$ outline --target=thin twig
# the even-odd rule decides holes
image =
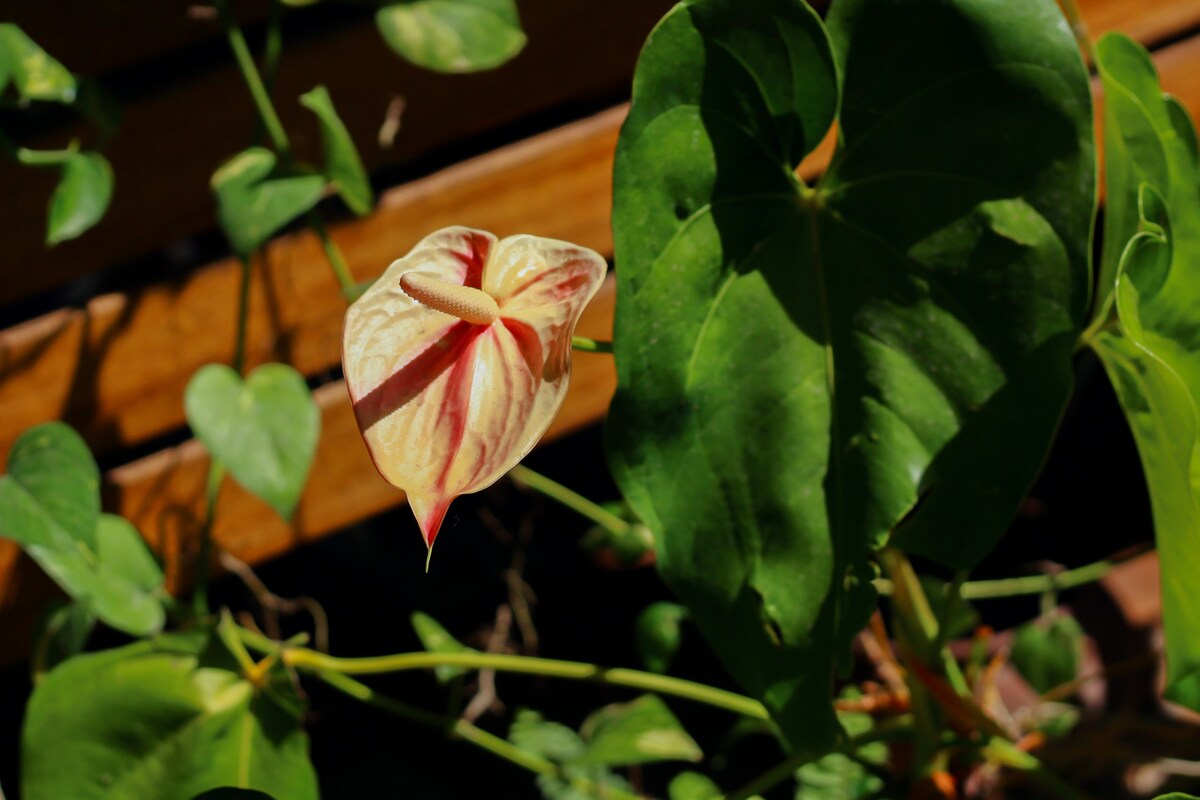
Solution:
[[[489,710],[503,710],[503,705],[497,695],[495,681],[496,673],[494,669],[481,669],[478,674],[478,690],[460,717],[472,723]],[[503,653],[508,641],[512,620],[511,608],[503,604],[497,608],[494,625],[488,641],[486,653]]]

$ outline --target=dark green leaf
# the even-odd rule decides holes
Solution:
[[[1160,560],[1167,669],[1166,697],[1200,710],[1200,596],[1194,590],[1194,577],[1200,570],[1200,502],[1197,463],[1197,414],[1200,407],[1200,351],[1194,346],[1200,335],[1200,271],[1200,173],[1193,124],[1177,102],[1162,93],[1152,63],[1138,45],[1120,35],[1109,35],[1097,44],[1097,57],[1106,93],[1107,202],[1104,263],[1108,268],[1117,325],[1107,324],[1088,341],[1102,360],[1134,434],[1149,488]],[[1109,309],[1102,306],[1098,321],[1108,321]]]
[[[22,99],[70,103],[75,99],[76,87],[74,79],[66,68],[42,49],[15,24],[3,23],[0,27],[0,92],[11,81]]]
[[[724,797],[724,793],[707,777],[699,773],[687,771],[677,775],[671,782],[668,789],[669,800],[719,800]]]
[[[318,86],[300,97],[300,102],[316,114],[320,123],[324,150],[324,173],[327,179],[335,184],[340,195],[351,210],[360,216],[369,213],[374,203],[373,193],[364,167],[348,131],[335,110],[328,92],[324,86]]]
[[[224,785],[255,789],[292,800],[317,797],[316,779],[307,755],[307,739],[295,717],[274,698],[288,687],[286,672],[270,691],[258,688],[230,669],[211,665],[202,655],[204,640],[165,636],[160,642],[141,642],[123,648],[73,658],[49,673],[34,691],[26,713],[22,745],[22,796],[29,800],[89,799],[136,800],[152,797],[190,797]]]
[[[35,637],[31,659],[31,669],[35,680],[43,673],[48,671],[63,661],[82,652],[94,627],[96,618],[84,602],[66,602],[51,609],[41,618]]]
[[[852,758],[843,753],[831,753],[800,767],[796,772],[797,787],[794,800],[858,800],[876,796],[883,787],[883,781],[869,769],[867,765],[882,768],[888,761],[887,745],[881,742],[873,742],[858,749]],[[855,736],[867,733],[874,724],[870,716],[862,713],[843,713],[838,718],[849,736]],[[849,689],[839,694],[839,699],[855,699],[861,696],[857,690]]]
[[[428,651],[442,653],[463,653],[476,651],[460,643],[433,618],[421,612],[414,612],[411,616],[411,623],[424,648]],[[461,667],[449,666],[437,666],[434,670],[437,680],[443,684],[458,676],[467,674],[471,671]]]
[[[267,241],[276,231],[316,205],[324,191],[325,177],[309,172],[278,170],[276,156],[264,148],[254,147],[242,152],[220,167],[212,176],[212,187],[217,199],[219,221],[235,251],[245,256]]]
[[[615,171],[614,233],[620,274],[615,339],[619,386],[608,426],[610,459],[624,495],[656,534],[659,570],[741,685],[767,705],[795,750],[824,750],[837,734],[828,691],[836,662],[872,604],[866,556],[899,525],[898,544],[954,566],[978,560],[1004,531],[1044,456],[1072,383],[1071,352],[1086,312],[1094,169],[1089,86],[1076,46],[1054,3],[1038,0],[992,5],[966,1],[838,0],[829,15],[832,44],[816,15],[798,0],[692,0],[677,7],[651,35],[638,64],[632,109],[621,133]],[[799,184],[792,170],[825,136],[838,112],[842,145],[831,169],[813,189]]]
[[[112,197],[114,180],[111,166],[105,157],[96,152],[81,152],[73,155],[63,165],[60,179],[51,197],[48,213],[46,243],[52,245],[77,237],[97,223],[105,213]]]
[[[687,615],[686,608],[676,603],[662,601],[654,603],[647,607],[640,613],[635,622],[635,642],[643,662],[651,672],[666,673],[680,645],[682,635],[681,626]]]
[[[1011,661],[1026,680],[1035,690],[1042,694],[1077,677],[1082,656],[1084,633],[1074,618],[1068,615],[1057,614],[1047,619],[1039,619],[1021,626],[1015,633],[1011,651]]]
[[[461,73],[491,69],[500,65],[517,55],[525,45],[526,38],[521,28],[514,0],[409,0],[386,5],[376,13],[377,25],[387,44],[399,55],[417,65],[440,72]]]
[[[583,725],[581,732],[587,744],[583,753],[571,761],[577,764],[601,764],[611,766],[621,766],[669,760],[699,761],[703,755],[699,747],[687,733],[674,715],[662,700],[655,695],[644,695],[631,702],[606,706],[590,715]]]
[[[188,384],[184,400],[189,425],[216,460],[222,463],[242,486],[265,501],[285,519],[289,519],[300,497],[311,465],[320,431],[320,413],[301,375],[285,364],[268,364],[258,367],[244,380],[230,367],[213,364],[199,369]]]

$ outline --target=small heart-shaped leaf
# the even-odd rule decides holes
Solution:
[[[668,760],[700,761],[703,753],[664,702],[658,696],[647,694],[627,703],[613,704],[600,709],[589,716],[582,726],[582,735],[587,741],[586,750],[572,761],[576,764],[601,764],[611,766],[620,766]]]
[[[521,28],[515,3],[511,0],[412,0],[386,5],[377,12],[376,21],[383,38],[393,50],[408,61],[431,70],[450,73],[461,73],[485,70],[499,66],[517,55],[525,45],[526,38]]]
[[[81,606],[107,624],[132,635],[144,635],[161,629],[166,615],[158,595],[164,576],[137,531],[123,518],[100,513],[98,469],[85,443],[70,427],[58,422],[31,428],[13,446],[9,460],[9,474],[0,478],[0,536],[16,541]]]
[[[244,256],[263,244],[279,229],[314,206],[321,198],[325,184],[324,176],[308,172],[278,170],[276,156],[264,148],[252,147],[233,157],[214,173],[211,183],[217,199],[219,221],[236,252]]]
[[[76,94],[76,83],[69,71],[59,62],[50,56],[15,24],[0,24],[0,92],[10,80],[23,100],[38,100],[68,103],[74,102]]]
[[[362,161],[350,135],[335,109],[327,89],[323,86],[318,86],[300,97],[301,104],[313,111],[320,121],[324,153],[324,173],[327,179],[335,184],[339,194],[350,209],[360,216],[367,214],[374,204],[374,196]]]
[[[185,394],[185,409],[189,425],[216,460],[222,463],[242,486],[268,503],[285,519],[289,519],[301,494],[312,460],[320,430],[320,413],[301,375],[286,364],[269,364],[259,367],[244,380],[230,367],[215,364],[203,367],[192,377]]]
[[[81,152],[73,155],[64,162],[60,179],[51,197],[48,213],[46,243],[52,245],[77,237],[96,224],[103,216],[111,200],[114,186],[114,178],[111,166],[104,156],[96,152]]]

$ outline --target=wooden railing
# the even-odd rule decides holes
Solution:
[[[247,145],[252,110],[211,23],[187,21],[180,6],[143,1],[110,19],[79,0],[69,3],[33,4],[14,20],[74,70],[112,76],[128,93],[122,132],[109,151],[119,182],[112,210],[93,232],[48,252],[41,244],[43,175],[7,164],[0,168],[0,185],[23,188],[0,193],[0,218],[5,219],[0,307],[19,319],[30,298],[44,306],[51,290],[80,290],[78,278],[111,275],[134,285],[18,322],[0,333],[0,470],[13,440],[31,425],[59,418],[72,423],[111,467],[102,478],[105,507],[132,520],[163,558],[174,589],[191,573],[208,460],[198,441],[154,447],[185,430],[181,392],[200,365],[230,360],[239,271],[236,261],[224,258],[169,280],[155,280],[156,252],[176,239],[214,229],[208,177],[219,161]],[[623,96],[640,42],[670,3],[662,0],[560,0],[521,4],[531,42],[526,53],[498,72],[468,77],[434,76],[406,67],[385,49],[367,19],[321,12],[315,19],[331,31],[302,28],[287,48],[276,96],[290,99],[322,81],[359,144],[371,142],[391,96],[403,92],[408,106],[394,152],[363,145],[367,165],[382,176],[421,173],[428,162],[455,163],[385,191],[371,216],[331,226],[357,280],[372,277],[429,231],[456,223],[504,234],[523,232],[571,240],[611,255],[610,215],[612,155],[625,107],[616,106],[465,160],[452,158],[486,133],[497,139]],[[403,495],[379,479],[361,444],[338,369],[343,301],[314,236],[302,231],[273,240],[255,263],[247,344],[248,366],[272,360],[289,362],[315,382],[324,425],[313,472],[291,526],[229,481],[221,492],[214,535],[219,545],[251,564],[403,503]],[[1080,0],[1092,33],[1121,29],[1153,47],[1164,85],[1200,117],[1200,4],[1193,0]],[[27,649],[34,620],[55,589],[8,541],[0,543],[0,662],[21,657]],[[610,356],[578,354],[569,398],[548,436],[557,436],[600,421],[616,384]],[[580,324],[582,335],[608,338],[615,291],[611,278]],[[800,167],[808,178],[818,174],[829,156],[829,142]],[[289,129],[309,130],[303,111],[280,102]],[[163,86],[144,73],[169,67],[185,77]],[[240,12],[252,30],[265,9],[250,4]],[[59,143],[72,134],[70,127],[45,132],[46,143]],[[77,12],[69,27],[58,23],[66,6]],[[122,48],[104,44],[132,29]],[[193,54],[200,67],[180,66]]]

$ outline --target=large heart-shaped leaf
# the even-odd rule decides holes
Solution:
[[[406,0],[386,5],[377,12],[376,21],[383,38],[394,51],[412,63],[438,72],[461,73],[485,70],[499,66],[517,55],[525,45],[526,38],[521,28],[514,0]]]
[[[1160,558],[1167,668],[1166,697],[1200,710],[1200,597],[1194,590],[1195,575],[1200,574],[1200,425],[1196,419],[1200,403],[1200,274],[1200,163],[1193,124],[1176,99],[1162,94],[1153,64],[1140,46],[1123,36],[1111,35],[1099,40],[1096,51],[1106,97],[1107,201],[1111,209],[1134,221],[1106,224],[1104,265],[1119,254],[1110,291],[1116,318],[1098,317],[1104,323],[1088,341],[1103,361],[1134,435],[1147,479]]]
[[[347,129],[335,110],[328,92],[324,86],[319,86],[300,97],[301,104],[313,111],[320,121],[324,153],[324,173],[327,179],[334,183],[340,195],[351,210],[360,216],[369,213],[374,203],[373,193],[362,162]]]
[[[47,674],[34,691],[26,713],[22,744],[22,796],[28,800],[181,798],[189,798],[213,788],[228,786],[264,791],[276,797],[300,800],[317,797],[316,778],[307,755],[307,739],[290,709],[299,702],[282,667],[275,667],[262,684],[251,683],[237,671],[230,656],[204,637],[171,637],[73,658]]]
[[[608,428],[610,460],[623,492],[657,537],[659,569],[741,684],[767,704],[793,747],[826,748],[838,728],[828,699],[834,659],[872,606],[864,558],[898,527],[897,544],[952,565],[970,566],[999,538],[1037,471],[1072,385],[1070,354],[1088,302],[1088,239],[1095,189],[1088,79],[1068,29],[1052,0],[983,4],[966,0],[838,0],[828,27],[800,0],[691,0],[678,6],[651,35],[637,67],[632,110],[622,132],[616,160],[614,222],[619,291],[615,335],[619,386]],[[796,179],[793,169],[824,137],[837,116],[841,146],[830,170],[814,188]]]
[[[190,426],[215,459],[224,465],[242,486],[265,501],[285,519],[289,519],[301,495],[320,433],[320,413],[302,376],[291,367],[283,364],[268,364],[258,367],[244,380],[228,366],[212,364],[199,369],[189,383],[185,393],[185,412]]]
[[[217,199],[219,221],[235,251],[245,256],[267,241],[276,231],[313,207],[321,199],[326,179],[321,175],[310,172],[278,169],[276,155],[264,148],[252,147],[233,157],[213,174],[211,184]]]
[[[14,540],[84,609],[110,626],[134,635],[144,635],[161,629],[165,616],[161,598],[163,575],[137,530],[123,518],[100,513],[99,471],[85,443],[68,425],[50,422],[30,429],[14,443],[8,462],[9,474],[0,478],[0,536]]]

